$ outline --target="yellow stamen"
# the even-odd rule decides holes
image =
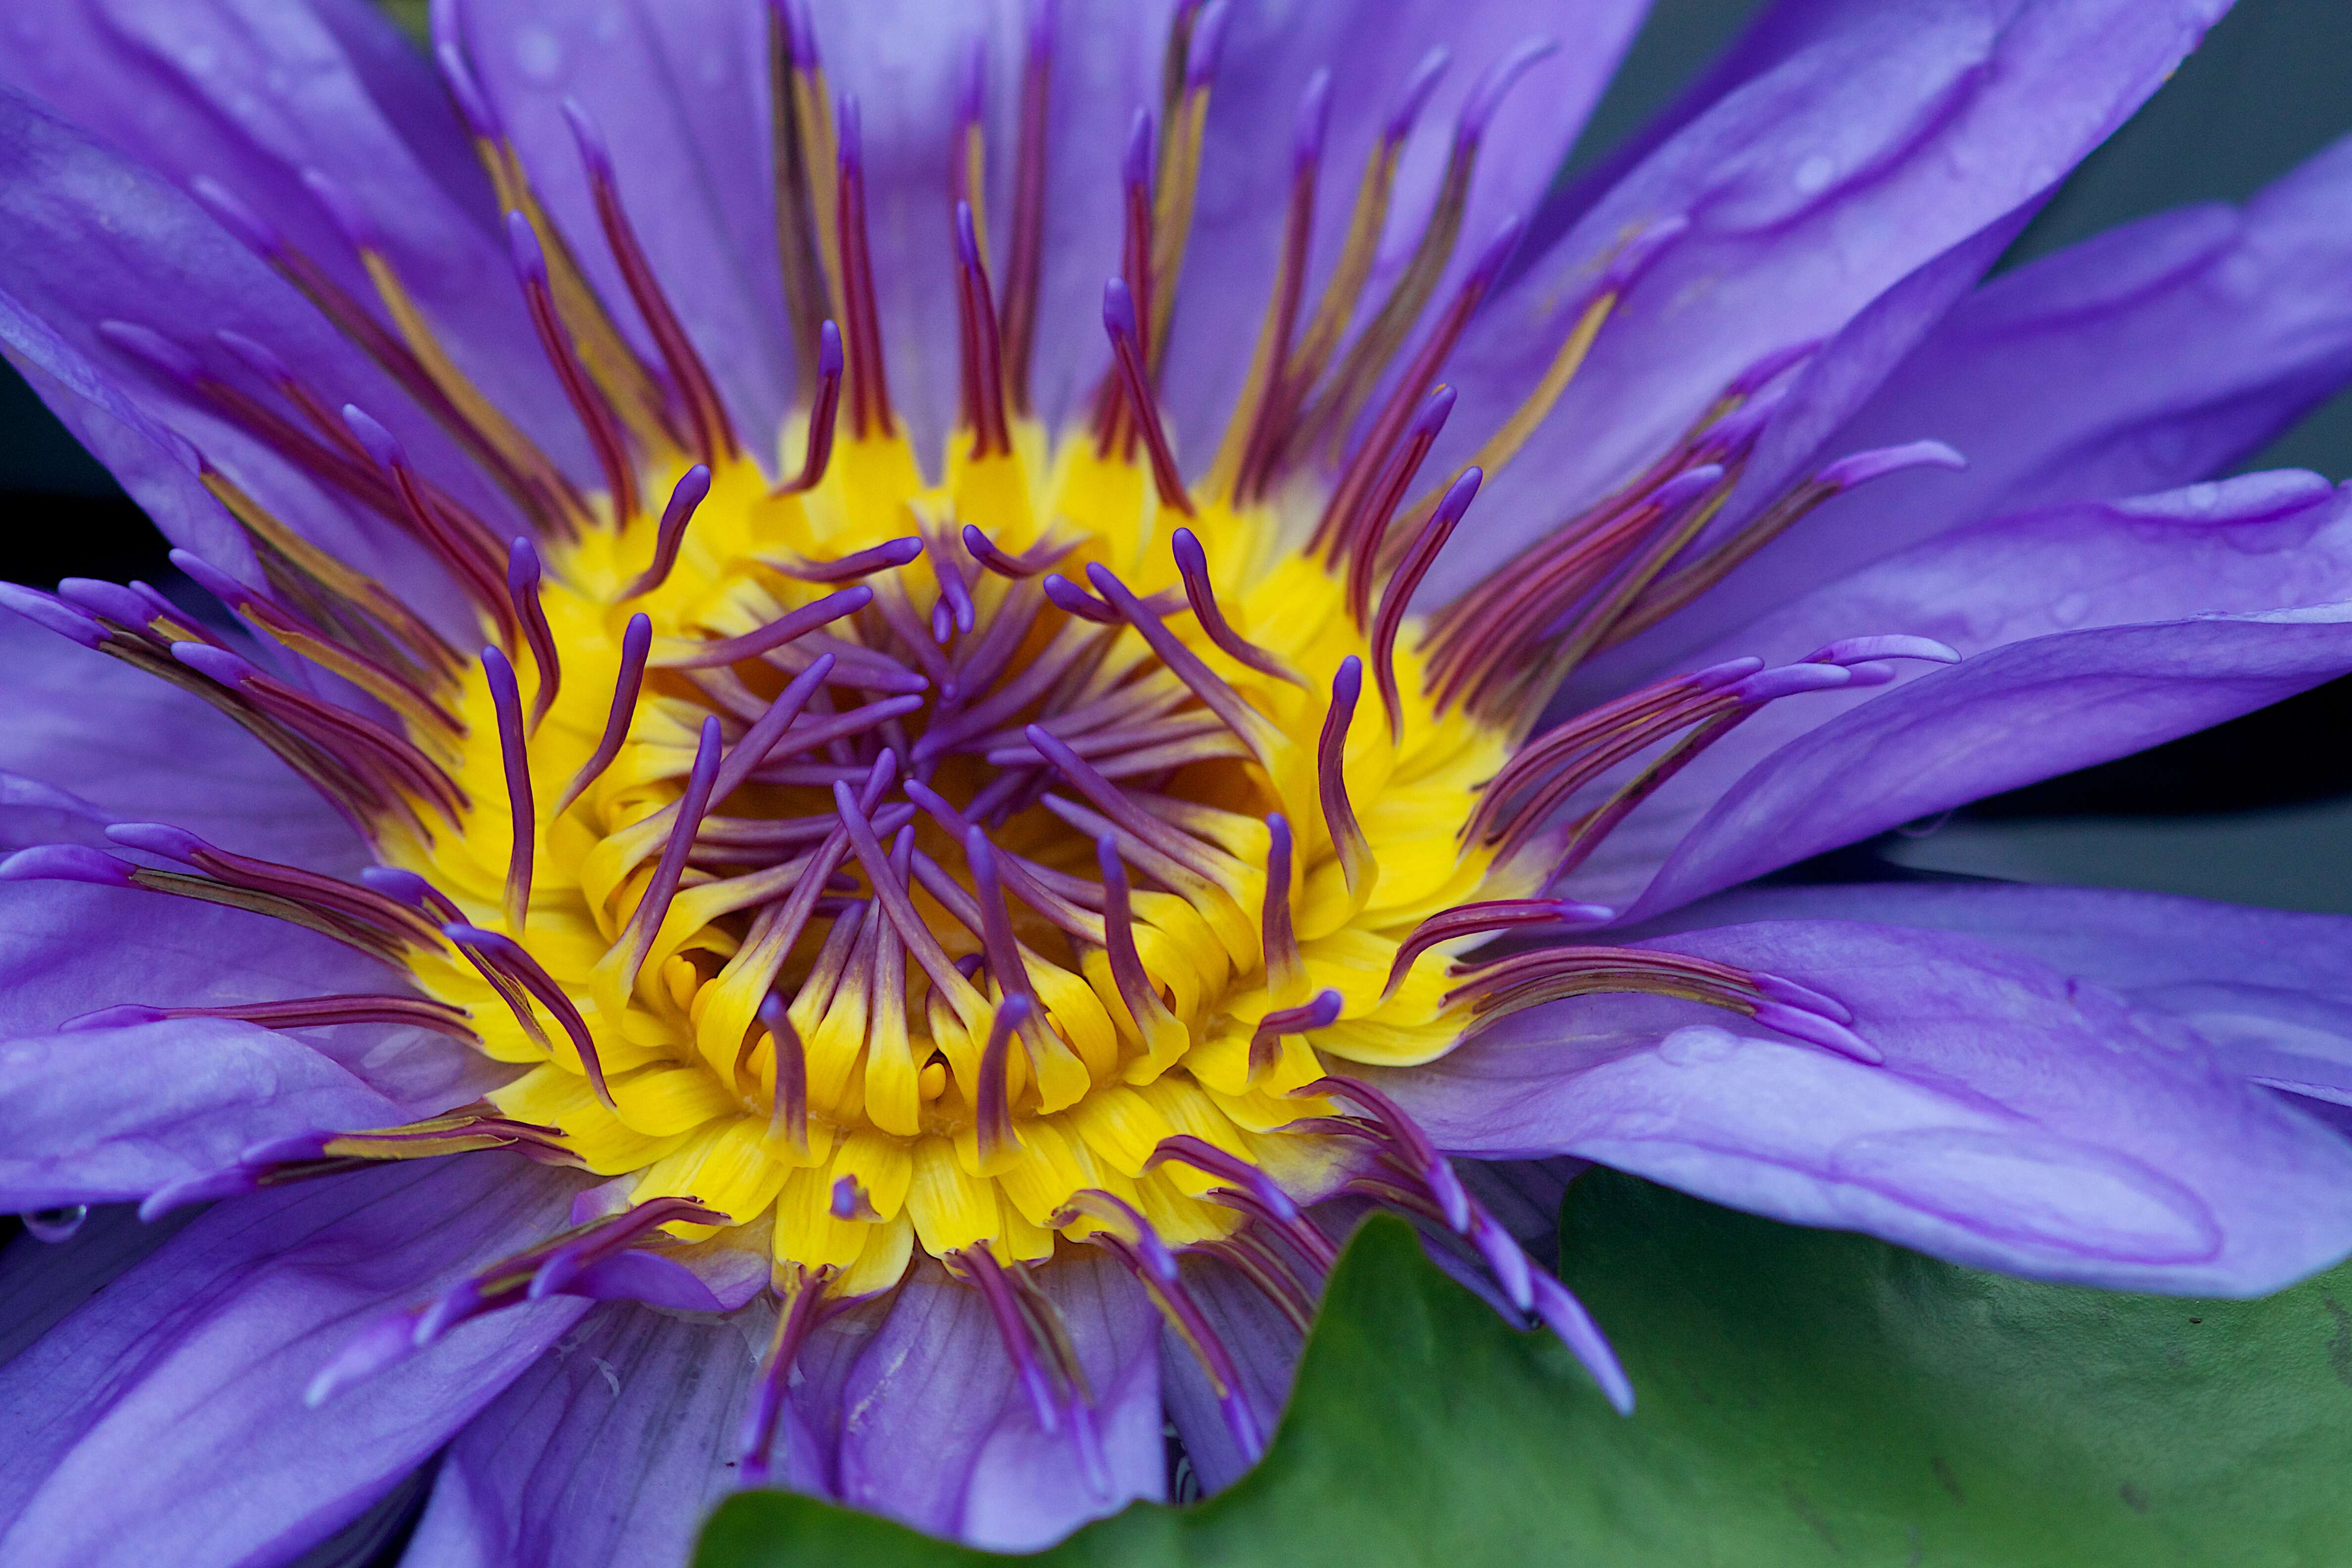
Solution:
[[[542,604],[566,661],[562,693],[528,749],[535,794],[552,802],[600,737],[628,612],[650,616],[657,651],[744,635],[842,585],[798,579],[761,563],[832,561],[912,534],[923,517],[968,519],[1010,556],[1053,532],[1076,546],[1054,569],[1077,584],[1098,563],[1152,613],[1195,664],[1169,668],[1133,627],[1077,621],[959,552],[974,629],[932,642],[941,578],[926,557],[865,580],[885,601],[825,628],[838,672],[858,658],[963,659],[1002,615],[1032,617],[985,688],[941,707],[936,681],[887,743],[919,748],[936,731],[948,746],[923,765],[933,797],[976,809],[1034,715],[1098,707],[1104,741],[1079,740],[1086,775],[1050,776],[1051,795],[987,818],[1032,1014],[1003,1059],[1013,1137],[985,1152],[975,1142],[983,1047],[1003,991],[961,840],[888,784],[860,818],[868,848],[819,855],[838,818],[824,769],[862,780],[883,736],[772,753],[712,801],[634,988],[595,983],[666,854],[702,718],[716,710],[740,738],[810,655],[800,644],[711,671],[655,662],[619,756],[542,832],[529,930],[515,935],[589,1018],[616,1109],[597,1103],[561,1029],[542,1017],[535,1038],[476,972],[435,955],[414,965],[426,993],[471,1010],[490,1056],[540,1066],[493,1097],[506,1115],[551,1127],[592,1170],[636,1173],[635,1199],[681,1195],[772,1232],[780,1264],[886,1284],[918,1246],[935,1256],[985,1244],[1004,1259],[1036,1258],[1097,1222],[1053,1219],[1087,1189],[1120,1195],[1175,1245],[1226,1235],[1239,1221],[1179,1164],[1144,1168],[1157,1142],[1181,1130],[1235,1151],[1302,1113],[1280,1098],[1340,1062],[1418,1062],[1449,1049],[1468,1015],[1445,1004],[1447,957],[1428,952],[1385,999],[1381,989],[1402,941],[1431,914],[1465,898],[1526,896],[1523,879],[1454,833],[1507,752],[1499,731],[1430,709],[1412,667],[1402,742],[1373,723],[1344,731],[1342,770],[1370,863],[1353,879],[1323,816],[1317,758],[1335,670],[1365,646],[1329,574],[1280,547],[1286,524],[1269,510],[1209,502],[1193,520],[1227,624],[1307,679],[1304,688],[1229,657],[1184,612],[1181,580],[1145,478],[1081,437],[1050,456],[1042,432],[1020,428],[1011,456],[947,464],[947,484],[930,486],[899,438],[844,441],[824,480],[807,495],[773,497],[751,464],[722,465],[667,583],[623,604],[653,544],[650,517],[551,548]],[[431,845],[394,833],[386,852],[493,924],[508,863],[506,793],[487,689],[474,674],[455,706],[468,725],[452,774],[475,803],[461,831]],[[1059,879],[1096,881],[1097,836],[1110,830],[1132,869],[1131,940],[1158,1005],[1138,1019],[1104,951],[1099,907],[1055,902]],[[1268,976],[1259,940],[1272,812],[1291,823],[1296,973]],[[1264,1014],[1328,989],[1345,1000],[1331,1027],[1283,1037],[1270,1074],[1251,1073],[1249,1039]],[[778,1110],[778,1052],[753,1015],[771,984],[787,1000],[806,1106],[804,1139]],[[1118,725],[1176,737],[1149,777],[1121,774]],[[839,679],[782,734],[880,700]],[[1189,679],[1213,681],[1244,708],[1251,745],[1236,745]],[[951,726],[1035,667],[1028,700],[961,735]],[[772,848],[727,846],[793,822],[807,823]],[[905,886],[876,884],[876,854],[908,866]],[[841,884],[799,889],[793,861]],[[960,537],[933,529],[926,552],[961,552]]]

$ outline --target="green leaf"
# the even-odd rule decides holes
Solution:
[[[2209,1301],[2048,1286],[1955,1267],[1852,1234],[1801,1230],[1726,1211],[1623,1176],[1595,1174],[1576,1184],[1563,1219],[1569,1277],[1623,1352],[1643,1406],[1609,1447],[1608,1473],[1561,1531],[1592,1562],[1769,1564],[1853,1562],[2016,1568],[2153,1563],[2311,1564],[2345,1563],[2352,1540],[2352,1267],[2260,1301]]]
[[[1513,1331],[1428,1264],[1401,1222],[1375,1219],[1343,1257],[1308,1348],[1293,1405],[1266,1460],[1237,1487],[1192,1510],[1136,1506],[1039,1556],[1050,1568],[1425,1563],[1452,1568],[1582,1563],[1617,1568],[1754,1568],[1844,1562],[1979,1568],[2168,1563],[2300,1564],[2344,1562],[2352,1543],[2352,1268],[2260,1302],[2198,1302],[2036,1285],[1941,1264],[1858,1236],[1796,1229],[1717,1208],[1627,1177],[1596,1172],[1576,1184],[1563,1220],[1567,1276],[1612,1335],[1643,1400],[1632,1420],[1618,1419],[1556,1342]],[[704,1568],[819,1563],[830,1568],[937,1568],[999,1560],[809,1500],[757,1492],[730,1500],[712,1519],[697,1561]]]

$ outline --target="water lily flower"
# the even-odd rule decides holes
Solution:
[[[1557,1331],[1621,1409],[1637,1397],[1585,1310],[1526,1249],[1578,1162],[1602,1161],[1731,1204],[2039,1277],[2168,1291],[2267,1292],[2352,1250],[2352,1147],[2310,1107],[2352,1100],[2340,926],[2117,894],[1747,886],[1778,867],[1999,789],[2149,744],[2352,669],[2352,502],[2301,473],[2203,481],[2352,372],[2352,152],[2338,148],[2244,208],[2181,212],[1980,283],[2041,201],[2193,47],[2221,0],[1782,1],[1649,132],[1579,184],[1550,180],[1642,14],[1637,0],[1409,3],[449,0],[419,55],[358,0],[65,0],[11,15],[0,59],[0,342],[172,539],[184,583],[9,587],[0,894],[0,1206],[27,1217],[0,1289],[0,1560],[268,1563],[415,1514],[411,1562],[658,1562],[728,1488],[769,1480],[992,1546],[1032,1546],[1171,1484],[1167,1429],[1210,1488],[1261,1452],[1334,1249],[1368,1206],[1397,1210],[1512,1321]]]

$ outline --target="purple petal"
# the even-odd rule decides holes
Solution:
[[[104,820],[163,820],[183,826],[226,848],[329,871],[348,871],[362,862],[364,852],[344,820],[302,779],[226,716],[194,696],[118,661],[80,648],[12,615],[0,614],[0,663],[9,671],[4,724],[0,724],[0,768],[79,798],[79,808],[51,801],[57,812],[94,811]],[[12,848],[35,840],[36,819],[9,813],[28,837],[11,826],[0,844]],[[87,837],[78,831],[44,835],[46,838]]]
[[[732,1249],[713,1251],[701,1258],[684,1258],[633,1247],[588,1267],[564,1282],[563,1291],[598,1300],[627,1300],[679,1311],[715,1313],[731,1311],[745,1305],[768,1284],[768,1265],[754,1254]]]
[[[293,1039],[253,1025],[211,1018],[184,1020],[0,1040],[0,1124],[8,1130],[0,1159],[0,1210],[21,1212],[47,1206],[139,1199],[166,1184],[231,1166],[247,1144],[306,1131],[386,1126],[404,1120],[403,1109],[325,1057]]]
[[[781,428],[790,394],[792,357],[778,259],[771,136],[767,7],[756,0],[640,0],[593,8],[562,0],[475,0],[453,10],[467,62],[530,171],[538,193],[618,318],[636,326],[627,292],[603,239],[576,142],[562,109],[566,98],[577,100],[604,133],[632,227],[751,450],[767,453]],[[922,36],[949,31],[935,20],[920,33],[901,31],[898,41],[920,47]],[[945,163],[944,134],[928,144],[934,163]]]
[[[554,1563],[578,1568],[685,1562],[704,1515],[733,1484],[740,1408],[761,1347],[742,1323],[680,1319],[636,1308],[609,1307],[597,1310],[521,1375],[465,1428],[445,1454],[406,1560],[436,1565]]]
[[[115,819],[113,816],[62,788],[11,772],[0,772],[0,853],[44,844],[73,844],[102,848],[108,844],[103,829]]]
[[[926,1264],[910,1276],[846,1380],[838,1480],[842,1500],[998,1550],[1034,1550],[1136,1498],[1160,1499],[1165,1483],[1160,1407],[1159,1320],[1141,1289],[1108,1259],[1079,1258],[1038,1272],[1038,1283],[1060,1310],[1095,1396],[1095,1413],[1110,1473],[1110,1495],[1092,1496],[1068,1433],[1042,1434],[980,1294]]]
[[[1461,1162],[1456,1173],[1465,1187],[1538,1263],[1548,1265],[1556,1258],[1560,1209],[1569,1185],[1591,1163],[1564,1157],[1532,1161]]]
[[[171,541],[246,571],[257,571],[246,538],[218,500],[204,489],[157,407],[132,395],[116,372],[104,371],[6,290],[18,282],[0,260],[0,347],[30,386],[78,441],[101,462]],[[5,93],[0,93],[0,122],[11,106]]]
[[[494,235],[491,188],[433,71],[375,7],[352,0],[66,0],[43,9],[36,34],[0,54],[0,77],[187,189],[199,176],[220,182],[362,300],[375,295],[350,242],[302,177],[318,170],[356,207],[460,364],[495,402],[541,439],[585,452],[530,332]]]
[[[951,135],[974,37],[989,35],[995,58],[986,139],[992,179],[988,195],[993,284],[1001,286],[1010,238],[1011,184],[992,177],[1009,171],[1015,154],[1014,108],[1024,35],[1018,5],[977,5],[944,13],[924,0],[823,0],[810,7],[822,63],[834,95],[854,94],[859,106],[868,223],[890,394],[920,462],[933,466],[958,413],[960,334],[953,283],[956,253],[949,171]],[[1161,7],[1144,2],[1086,21],[1105,36],[1088,42],[1094,50],[1118,50]],[[1062,105],[1071,115],[1090,114],[1122,125],[1135,100],[1123,96],[1119,102]],[[1107,171],[1096,204],[1115,212],[1118,186]],[[1088,162],[1087,147],[1056,145],[1056,156]]]
[[[372,1314],[422,1295],[560,1226],[574,1183],[509,1158],[470,1156],[378,1170],[270,1191],[213,1207],[0,1370],[0,1407],[11,1412],[11,1463],[0,1476],[0,1560],[35,1562],[284,1560],[333,1532],[456,1433],[586,1310],[577,1300],[550,1300],[488,1316],[317,1410],[303,1404],[302,1388]]]
[[[1789,477],[1789,464],[1926,436],[1943,437],[1969,457],[1967,472],[1901,475],[1832,500],[1702,601],[1702,608],[1640,638],[1603,663],[1609,674],[1649,669],[1694,644],[1706,628],[1755,616],[1836,575],[1971,521],[2063,501],[2156,491],[2219,472],[2263,444],[2352,374],[2352,310],[2336,281],[2352,268],[2352,234],[2341,218],[2352,193],[2352,141],[2322,153],[2238,209],[2214,204],[2163,214],[2092,239],[1996,279],[1960,303],[1835,432],[1822,438],[1822,412],[1841,406],[1809,377],[1792,390],[1789,414],[1766,433],[1753,472],[1725,521]],[[1826,372],[1843,352],[1833,343],[1816,367]]]
[[[1032,384],[1036,416],[1052,430],[1082,416],[1086,401],[1110,362],[1098,310],[1105,279],[1119,272],[1121,166],[1130,119],[1139,107],[1159,111],[1162,50],[1170,29],[1168,0],[1139,0],[1109,7],[1060,5],[1055,17],[1042,263]],[[1010,30],[992,54],[987,137],[991,153],[990,220],[997,266],[1003,271],[1009,244],[1020,73],[1027,41]],[[910,268],[899,295],[940,293],[922,270]],[[949,323],[947,335],[937,340],[942,352],[955,342],[951,314],[930,318]],[[826,46],[854,25],[845,20],[825,29]],[[1235,64],[1230,49],[1220,68]],[[1287,105],[1277,124],[1290,123]]]
[[[265,263],[166,179],[98,143],[38,104],[0,88],[0,219],[13,237],[0,256],[0,341],[39,394],[177,542],[247,581],[259,580],[239,532],[197,482],[181,437],[286,522],[366,574],[394,584],[423,610],[445,614],[455,602],[438,571],[390,527],[336,499],[222,416],[210,401],[104,335],[100,325],[120,320],[161,330],[228,375],[229,363],[212,345],[215,331],[235,330],[267,344],[334,402],[357,401],[388,424],[427,474],[488,518],[504,521],[511,513],[435,425]]]
[[[109,1285],[117,1277],[164,1244],[201,1211],[192,1209],[149,1224],[138,1218],[135,1205],[124,1205],[92,1208],[74,1234],[64,1242],[49,1242],[21,1234],[0,1248],[0,1365],[5,1364]]]
[[[244,911],[131,889],[48,883],[0,887],[0,1037],[48,1035],[63,1021],[110,1005],[214,1005],[331,994],[399,990],[402,982],[382,964],[327,939]],[[288,1048],[318,1058],[327,1082],[345,1071],[397,1108],[392,1122],[438,1111],[478,1097],[513,1072],[457,1041],[416,1028],[353,1026],[278,1037]],[[102,1059],[105,1035],[79,1030],[62,1039],[99,1040],[89,1059]],[[191,1055],[177,1065],[194,1068],[201,1059]]]
[[[1936,637],[1968,656],[1960,666],[1897,665],[1893,685],[1792,697],[1735,730],[1633,816],[1571,889],[1638,919],[1871,832],[2198,729],[2325,680],[2352,661],[2352,634],[2337,604],[2352,598],[2352,503],[2310,475],[2252,475],[2134,501],[2063,507],[1953,531],[1808,595],[1692,658],[1700,667],[1732,652],[1798,658],[1840,636],[1896,630]],[[1663,860],[1668,863],[1635,906],[1633,896]]]
[[[1855,1031],[1886,1053],[1883,1068],[1775,1037],[1725,1012],[1653,998],[1600,998],[1530,1010],[1429,1068],[1383,1075],[1382,1082],[1445,1148],[1486,1158],[1564,1151],[1794,1223],[1860,1229],[1966,1264],[2064,1281],[2180,1293],[2256,1296],[2283,1287],[2352,1252],[2352,1146],[2227,1069],[2193,1031],[2087,980],[1961,936],[1808,921],[1683,933],[1660,945],[1792,976],[1838,997],[1856,1014]]]
[[[1236,7],[1211,96],[1195,225],[1171,344],[1163,397],[1190,467],[1206,468],[1237,395],[1276,274],[1293,172],[1286,132],[1308,78],[1320,68],[1331,73],[1330,123],[1321,166],[1310,290],[1339,250],[1362,165],[1410,81],[1433,48],[1451,54],[1399,168],[1391,215],[1367,301],[1381,299],[1422,234],[1466,102],[1490,71],[1531,40],[1559,47],[1530,68],[1487,122],[1455,257],[1436,289],[1443,301],[1473,263],[1479,241],[1510,214],[1530,211],[1555,174],[1647,10],[1646,1],[1410,0],[1406,4]],[[1097,274],[1117,270],[1116,233],[1103,236]]]
[[[1232,1356],[1259,1433],[1274,1434],[1290,1391],[1304,1336],[1256,1286],[1234,1269],[1214,1258],[1186,1258],[1183,1282]],[[1162,1379],[1169,1415],[1205,1491],[1215,1492],[1235,1482],[1251,1463],[1238,1446],[1207,1373],[1181,1337],[1168,1328],[1161,1338]]]
[[[1649,931],[1772,920],[1849,920],[1962,933],[2116,989],[2136,1006],[2178,1016],[2209,1040],[2221,1064],[2256,1080],[2305,1096],[2352,1105],[2352,918],[2256,909],[2139,891],[1994,884],[1900,884],[1741,889],[1679,911]]]
[[[1797,50],[1717,100],[1631,173],[1475,325],[1447,373],[1463,399],[1453,426],[1463,449],[1497,424],[1536,382],[1565,329],[1578,279],[1629,231],[1680,216],[1692,224],[1635,287],[1545,424],[1573,440],[1540,435],[1489,483],[1478,547],[1440,562],[1437,592],[1454,588],[1665,447],[1740,370],[1773,350],[1837,331],[1875,298],[1918,274],[1905,309],[1885,321],[1880,373],[1911,343],[2064,173],[2152,92],[2223,6],[2220,0],[2087,0],[2084,4],[2004,7],[1998,20],[1975,8],[1917,5],[1849,6]],[[1967,265],[1927,266],[1958,246]]]

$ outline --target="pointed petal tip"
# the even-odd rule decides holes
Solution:
[[[91,649],[100,648],[109,636],[94,616],[56,596],[16,584],[0,582],[0,608],[5,608],[40,626]]]
[[[68,844],[48,844],[29,847],[0,858],[0,882],[57,880],[85,882],[103,886],[130,887],[134,868],[130,863],[86,846]]]

